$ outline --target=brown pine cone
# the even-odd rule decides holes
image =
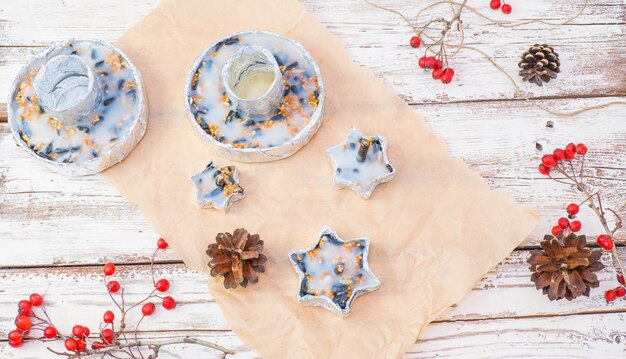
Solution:
[[[570,301],[581,295],[589,296],[590,288],[598,287],[599,283],[595,272],[599,271],[605,267],[600,261],[602,250],[592,250],[585,247],[586,243],[585,236],[578,236],[572,233],[565,238],[546,235],[540,244],[543,249],[532,251],[528,262],[532,273],[531,280],[536,283],[536,288],[543,290],[550,300],[558,300],[564,298]]]
[[[560,71],[560,62],[558,53],[554,52],[553,48],[545,44],[535,44],[522,54],[521,59],[518,64],[521,69],[519,73],[523,80],[542,86],[543,82],[548,82],[552,79],[555,79]]]
[[[257,273],[261,273],[265,271],[263,264],[267,261],[267,257],[262,254],[263,248],[263,243],[258,234],[251,235],[244,229],[236,229],[233,234],[227,233],[218,233],[216,237],[216,242],[209,245],[206,252],[211,258],[208,265],[211,269],[211,276],[216,277],[224,276],[224,288],[235,288],[239,285],[245,288],[248,283],[254,283],[258,282],[258,277]]]

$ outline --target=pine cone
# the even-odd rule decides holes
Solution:
[[[598,287],[599,283],[595,273],[605,267],[600,260],[603,251],[585,248],[586,241],[585,236],[578,236],[573,233],[564,238],[546,235],[540,245],[543,250],[533,250],[528,261],[532,274],[531,279],[536,285],[536,289],[543,289],[543,294],[547,294],[550,300],[558,300],[564,298],[570,301],[581,295],[589,296],[590,288]]]
[[[560,62],[558,53],[554,52],[552,48],[546,44],[541,45],[535,44],[522,54],[521,59],[517,65],[522,69],[519,74],[524,81],[534,82],[534,83],[542,87],[542,82],[548,82],[552,79],[555,79],[560,71]]]
[[[248,283],[254,283],[258,282],[257,272],[261,273],[265,271],[263,264],[267,261],[267,257],[262,254],[263,248],[263,243],[258,234],[251,235],[244,229],[236,229],[233,234],[227,233],[218,233],[216,237],[216,242],[209,245],[206,253],[212,258],[208,264],[211,269],[211,276],[216,277],[224,276],[224,288],[235,288],[239,285],[245,288]]]

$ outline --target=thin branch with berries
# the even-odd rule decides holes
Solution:
[[[556,111],[547,107],[536,101],[531,101],[533,97],[524,91],[507,71],[482,49],[466,45],[464,28],[461,16],[463,12],[468,12],[490,22],[487,24],[503,28],[513,28],[533,24],[540,24],[548,26],[559,26],[569,24],[583,14],[590,0],[584,0],[575,13],[563,21],[557,22],[539,19],[514,22],[499,21],[481,13],[478,8],[467,5],[467,0],[460,2],[449,0],[439,0],[420,9],[413,20],[397,10],[375,3],[370,0],[363,1],[373,7],[398,15],[413,31],[414,35],[409,42],[411,47],[418,48],[423,44],[425,48],[424,55],[418,59],[418,67],[425,69],[432,70],[431,75],[435,80],[439,80],[445,84],[452,82],[455,72],[449,64],[449,60],[463,50],[469,50],[478,54],[508,79],[515,91],[514,97],[523,99],[529,104],[555,116],[571,117],[587,111],[604,108],[613,105],[626,104],[622,101],[612,101],[597,105],[582,107],[573,111]],[[437,17],[431,18],[423,22],[420,17],[427,11],[440,6],[449,6],[451,13],[451,18]],[[513,7],[503,0],[490,0],[489,7],[494,10],[500,9],[506,15],[512,13]],[[458,34],[458,40],[453,39],[450,35],[453,27]],[[448,52],[449,47],[455,51]]]
[[[164,278],[156,280],[154,265],[156,255],[167,248],[169,244],[161,237],[157,242],[157,247],[151,258],[151,278],[154,288],[145,298],[127,307],[124,291],[119,281],[110,279],[117,272],[114,263],[106,263],[103,267],[103,282],[109,296],[119,312],[119,322],[115,323],[116,315],[111,309],[104,312],[98,332],[97,338],[90,337],[91,331],[87,326],[75,324],[68,335],[61,333],[53,323],[46,310],[43,296],[36,293],[31,294],[28,300],[21,300],[18,304],[18,314],[15,320],[16,329],[10,332],[8,337],[10,346],[16,348],[21,347],[26,341],[57,342],[63,342],[65,350],[61,351],[48,347],[50,352],[69,359],[80,358],[97,355],[103,358],[153,359],[158,357],[160,351],[163,347],[178,344],[194,344],[220,351],[225,354],[235,354],[235,352],[220,345],[199,339],[188,337],[166,340],[140,340],[137,336],[140,324],[148,317],[155,313],[156,309],[155,301],[159,300],[164,310],[172,310],[178,305],[173,297],[160,295],[170,290],[170,282]],[[127,316],[130,311],[140,307],[142,315],[136,324],[132,334],[127,331]]]
[[[599,235],[596,239],[597,244],[606,251],[610,252],[616,264],[617,279],[621,286],[607,291],[604,296],[609,302],[626,295],[626,290],[623,286],[624,282],[625,267],[615,245],[615,233],[622,228],[622,220],[617,210],[603,207],[601,191],[592,191],[591,186],[586,182],[585,167],[585,162],[588,149],[584,144],[576,144],[570,143],[564,149],[558,148],[554,150],[552,154],[546,154],[542,156],[538,171],[544,175],[559,183],[569,184],[586,197],[579,203],[570,203],[566,208],[569,218],[563,217],[559,218],[557,224],[551,230],[552,236],[567,235],[566,231],[577,232],[581,230],[583,224],[578,220],[573,220],[579,211],[581,206],[585,204],[592,209],[602,225],[605,233]],[[611,220],[613,228],[608,225]]]

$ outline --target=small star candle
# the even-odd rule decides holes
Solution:
[[[321,306],[342,316],[350,314],[352,302],[360,295],[378,289],[381,284],[379,280],[371,271],[368,264],[369,240],[366,238],[344,241],[330,227],[323,227],[316,244],[312,247],[303,250],[290,253],[289,257],[300,279],[298,298],[299,302],[305,305],[316,306]]]
[[[190,178],[196,187],[196,199],[201,208],[214,208],[226,213],[230,207],[234,202],[244,198],[244,190],[239,184],[239,177],[238,170],[233,166],[219,167],[210,162],[204,170]]]
[[[336,188],[341,189],[346,188],[351,189],[358,193],[363,199],[369,199],[378,184],[391,181],[395,175],[395,169],[389,162],[387,158],[387,142],[385,137],[379,135],[371,136],[366,136],[355,128],[352,128],[343,142],[326,150],[327,154],[334,170],[334,177],[333,182]]]

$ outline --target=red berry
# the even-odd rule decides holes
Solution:
[[[445,84],[447,84],[451,82],[452,80],[452,75],[449,73],[443,73],[441,77],[441,81]]]
[[[576,145],[576,153],[580,155],[585,155],[587,152],[587,148],[583,143]]]
[[[501,9],[504,14],[510,14],[512,10],[512,9],[511,5],[507,4],[503,4]]]
[[[443,74],[444,74],[448,73],[452,78],[454,75],[454,70],[451,68],[447,68],[443,70]]]
[[[562,161],[565,157],[565,151],[561,149],[555,149],[553,153],[553,155],[556,161]]]
[[[103,316],[103,321],[106,323],[111,323],[114,321],[115,317],[114,313],[111,311],[106,311]]]
[[[565,150],[565,158],[566,160],[570,160],[574,159],[575,155],[575,151],[573,150]]]
[[[50,339],[55,338],[57,334],[57,332],[56,328],[52,326],[49,326],[45,328],[43,332],[44,337]]]
[[[435,68],[437,64],[437,59],[433,56],[426,58],[426,66],[429,68]]]
[[[70,338],[65,340],[65,348],[70,351],[74,351],[76,350],[78,346],[78,343],[75,339],[71,338]]]
[[[554,156],[551,154],[547,154],[543,156],[541,160],[543,165],[547,167],[552,167],[556,165],[556,162]]]
[[[434,68],[435,69],[442,69],[443,65],[443,61],[439,60],[436,60],[436,62]]]
[[[563,227],[557,225],[557,226],[552,227],[551,233],[555,236],[559,235],[563,230]]]
[[[161,279],[156,282],[155,287],[158,291],[163,292],[167,291],[170,287],[170,284],[168,280],[166,279]]]
[[[166,310],[171,310],[175,308],[176,307],[176,303],[175,299],[170,296],[167,296],[163,298],[162,305]]]
[[[84,327],[84,331],[83,335],[85,338],[89,336],[90,334],[90,329],[88,327],[84,326],[83,329]]]
[[[419,67],[424,68],[427,66],[427,57],[423,56],[419,58],[418,63]]]
[[[77,351],[82,351],[86,350],[86,341],[84,340],[77,340]]]
[[[580,231],[580,230],[582,226],[581,222],[577,220],[573,221],[572,221],[569,227],[572,232],[576,232]]]
[[[433,79],[437,79],[436,80],[441,78],[443,71],[440,69],[435,69],[434,71],[433,69],[432,75]]]
[[[622,297],[626,295],[626,288],[625,288],[621,286],[616,288],[615,289],[616,294],[618,297]]]
[[[565,228],[569,227],[570,223],[568,219],[564,217],[560,217],[558,221],[558,225],[563,228]]]
[[[15,324],[17,328],[23,330],[23,331],[27,330],[32,326],[32,322],[30,317],[25,315],[20,314],[16,317],[15,322]]]
[[[624,276],[622,275],[617,275],[617,279],[620,284],[624,285],[626,284],[624,278]]]
[[[74,336],[79,338],[83,336],[84,334],[84,327],[80,325],[75,325],[72,329],[72,333]]]
[[[23,341],[23,335],[20,331],[16,330],[10,331],[8,337],[9,341],[18,342]]]
[[[617,294],[615,290],[607,290],[605,293],[605,298],[607,302],[609,302],[613,301],[617,298]]]
[[[99,341],[94,341],[92,345],[92,349],[95,350],[100,349],[104,347],[104,343]]]
[[[565,150],[568,151],[576,151],[576,145],[573,143],[568,143],[570,144],[566,145]]]
[[[420,46],[421,45],[421,41],[419,37],[417,36],[412,36],[410,40],[410,45],[414,48],[416,48]]]
[[[597,242],[599,246],[606,250],[611,250],[613,247],[613,242],[610,236],[606,235],[607,234],[602,234],[597,237],[596,242]]]
[[[107,329],[102,330],[101,335],[105,344],[109,344],[112,342],[114,333],[112,329],[107,328]]]
[[[579,207],[578,205],[574,203],[571,203],[567,206],[567,210],[568,214],[573,215],[577,214],[579,211]]]
[[[23,345],[23,341],[9,341],[9,345],[14,348],[17,348],[22,346]]]
[[[115,266],[114,264],[109,262],[104,265],[103,270],[105,276],[110,276],[114,274],[115,272]]]
[[[550,168],[542,164],[540,164],[538,169],[541,174],[545,175],[549,175],[550,171]]]
[[[168,247],[168,243],[162,238],[159,238],[157,242],[157,247],[160,249],[166,249]],[[421,65],[420,67],[422,67]],[[421,61],[421,58],[420,59]]]
[[[501,4],[500,0],[491,0],[490,5],[491,8],[495,10],[499,8],[500,8]]]
[[[43,302],[43,298],[40,294],[34,293],[30,295],[29,299],[30,303],[34,306],[40,306]]]
[[[144,316],[148,316],[152,315],[155,311],[155,305],[152,303],[147,303],[143,305],[142,309],[142,313]]]
[[[30,315],[32,311],[32,304],[27,300],[21,300],[18,304],[18,313],[21,314],[26,315]]]
[[[109,292],[114,293],[115,293],[120,290],[121,287],[118,281],[110,281],[107,285]]]

